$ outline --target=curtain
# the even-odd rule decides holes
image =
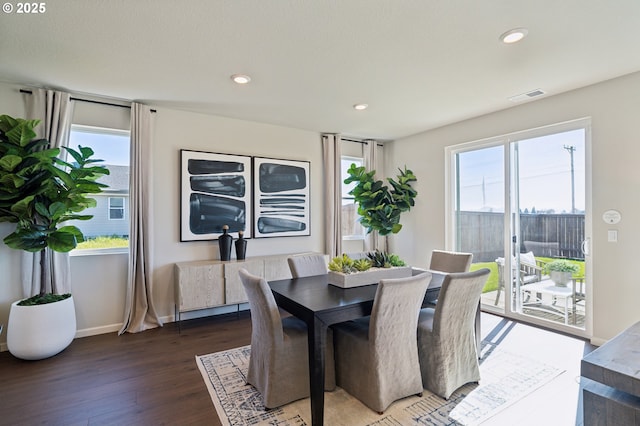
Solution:
[[[123,326],[119,333],[130,332],[138,332],[163,325],[157,314],[153,302],[153,282],[152,278],[153,270],[152,262],[153,258],[153,203],[152,196],[153,192],[152,159],[152,114],[149,107],[138,103],[133,103],[131,109],[131,140],[130,163],[130,226],[128,279]]]
[[[38,138],[46,138],[49,142],[49,147],[56,148],[67,146],[73,111],[73,104],[68,93],[45,89],[33,89],[32,94],[27,96],[27,119],[38,119],[42,121],[35,129]],[[70,293],[71,287],[69,254],[57,252],[46,249],[47,253],[40,252],[38,253],[22,252],[22,273],[23,297],[30,297],[39,293],[41,285],[40,268],[41,257],[52,264],[52,276],[45,280],[44,287],[46,292],[59,294]],[[64,149],[60,155],[64,159]]]
[[[364,146],[364,166],[367,171],[376,170],[378,161],[377,142],[374,140],[365,140],[366,144]],[[374,251],[378,249],[383,251],[386,250],[386,238],[380,237],[377,231],[374,230],[365,235],[364,246],[365,251]],[[378,175],[376,172],[374,179],[378,179]]]
[[[324,168],[325,218],[325,252],[332,257],[336,257],[342,253],[342,237],[341,212],[342,208],[341,179],[341,136],[334,134],[323,134],[322,137]]]

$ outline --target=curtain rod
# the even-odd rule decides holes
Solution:
[[[126,108],[130,109],[132,107],[128,105],[123,105],[117,104],[101,101],[85,99],[73,97],[70,97],[70,100],[84,102],[97,104],[117,107]],[[20,93],[30,94],[34,93],[31,90],[21,89],[20,88]],[[157,111],[154,109],[149,110],[153,113]]]
[[[358,140],[349,139],[345,138],[341,138],[342,141],[357,143],[368,145],[368,141]],[[384,145],[385,144],[378,143],[377,146],[379,146],[383,147]]]

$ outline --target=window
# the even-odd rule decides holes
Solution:
[[[109,197],[109,220],[125,220],[124,207],[124,197]]]
[[[348,193],[355,187],[355,183],[348,184],[344,184],[344,180],[348,177],[347,171],[353,163],[358,167],[363,166],[364,160],[360,157],[342,156],[341,161],[342,191],[342,238],[347,240],[364,239],[365,232],[363,227],[359,222],[359,216],[357,212],[357,206],[354,197]]]
[[[95,250],[110,249],[116,247],[127,247],[129,235],[129,215],[127,211],[129,207],[129,166],[130,132],[124,130],[78,125],[72,125],[69,140],[69,146],[75,149],[79,146],[92,148],[95,154],[93,158],[103,160],[100,164],[109,168],[110,174],[100,178],[99,182],[109,185],[102,192],[93,196],[97,203],[96,207],[86,209],[83,214],[93,215],[92,219],[84,221],[72,221],[68,223],[79,227],[85,236],[85,242],[78,245],[77,251],[89,249]]]

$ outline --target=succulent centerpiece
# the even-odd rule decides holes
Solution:
[[[391,254],[378,250],[367,253],[365,258],[353,259],[345,254],[334,258],[328,263],[329,271],[328,282],[333,285],[345,288],[367,285],[376,284],[382,279],[410,277],[412,273],[411,268],[406,265],[396,254]]]

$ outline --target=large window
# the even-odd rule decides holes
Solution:
[[[69,146],[75,149],[79,146],[92,148],[95,153],[94,158],[104,160],[100,164],[109,168],[110,174],[100,178],[99,182],[109,185],[102,193],[93,195],[97,203],[96,207],[85,210],[85,214],[94,215],[89,221],[74,221],[70,223],[80,228],[85,236],[86,242],[79,245],[77,250],[92,249],[106,249],[128,245],[129,231],[129,161],[130,139],[129,131],[78,125],[72,125],[70,133]]]
[[[354,197],[348,193],[355,187],[355,183],[348,184],[344,184],[344,180],[348,177],[347,171],[353,163],[360,167],[363,165],[363,158],[359,157],[346,156],[342,156],[341,161],[342,191],[342,238],[351,240],[360,239],[364,239],[365,232],[363,227],[359,222],[359,217],[357,211],[357,206]]]

